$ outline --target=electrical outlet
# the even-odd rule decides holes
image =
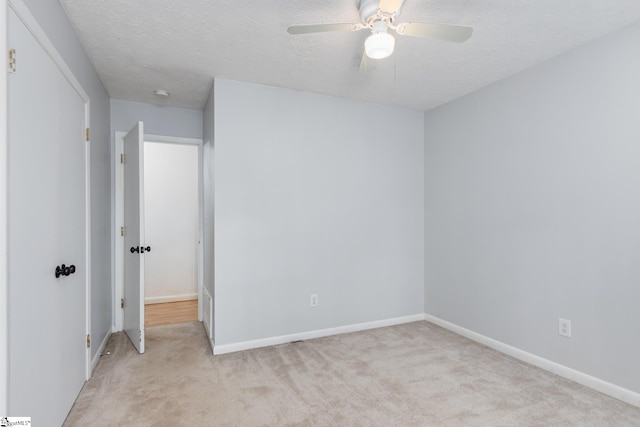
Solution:
[[[559,319],[559,335],[571,338],[572,334],[571,327],[571,321],[566,319],[560,318]]]
[[[311,294],[310,297],[310,307],[317,307],[319,303],[318,302],[318,295],[316,294]]]

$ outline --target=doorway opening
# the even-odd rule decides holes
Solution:
[[[145,134],[143,145],[143,194],[141,198],[146,250],[144,266],[144,287],[141,311],[145,312],[143,328],[185,321],[203,321],[202,297],[203,281],[203,140]],[[124,169],[120,155],[124,150],[124,132],[116,132],[115,139],[116,164],[115,169],[115,261],[114,270],[115,284],[114,301],[115,319],[114,330],[119,331],[124,330],[124,257],[128,255],[124,246],[124,199]]]
[[[145,306],[145,327],[164,325],[198,320],[198,282],[199,210],[198,173],[199,145],[156,142],[145,138],[144,147],[144,209],[145,241],[154,249],[146,256],[145,264],[144,302]]]

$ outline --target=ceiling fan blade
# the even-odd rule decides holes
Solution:
[[[450,41],[460,43],[465,41],[470,38],[473,32],[473,27],[448,24],[422,23],[402,23],[397,26],[396,32],[401,35]]]
[[[331,24],[320,24],[300,25],[296,25],[288,27],[287,31],[291,34],[296,35],[300,34],[317,33],[323,32],[346,31],[357,31],[365,28],[362,24],[356,23],[335,23]]]
[[[384,12],[393,13],[397,13],[400,9],[402,6],[404,2],[404,0],[379,0],[378,9],[379,9]]]
[[[377,67],[377,60],[370,58],[366,55],[366,52],[363,52],[363,54],[360,65],[359,71],[362,73],[374,71]]]

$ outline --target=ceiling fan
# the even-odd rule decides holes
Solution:
[[[360,23],[339,23],[300,25],[289,26],[287,31],[294,35],[325,32],[348,31],[353,32],[367,29],[371,31],[371,35],[367,38],[364,44],[364,52],[360,70],[365,71],[367,57],[373,59],[382,59],[392,55],[395,45],[395,39],[388,29],[394,30],[398,35],[403,35],[462,43],[471,37],[474,28],[466,26],[447,24],[412,22],[395,23],[398,17],[405,0],[361,0],[359,5]]]

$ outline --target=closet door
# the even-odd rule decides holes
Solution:
[[[9,119],[8,217],[9,223],[9,414],[30,416],[34,425],[61,425],[85,381],[86,373],[86,284],[87,280],[85,146],[86,104],[42,46],[14,11],[10,9],[8,22],[9,46],[17,52],[16,72],[9,75],[8,87]],[[63,263],[68,268],[57,278],[55,272]]]

